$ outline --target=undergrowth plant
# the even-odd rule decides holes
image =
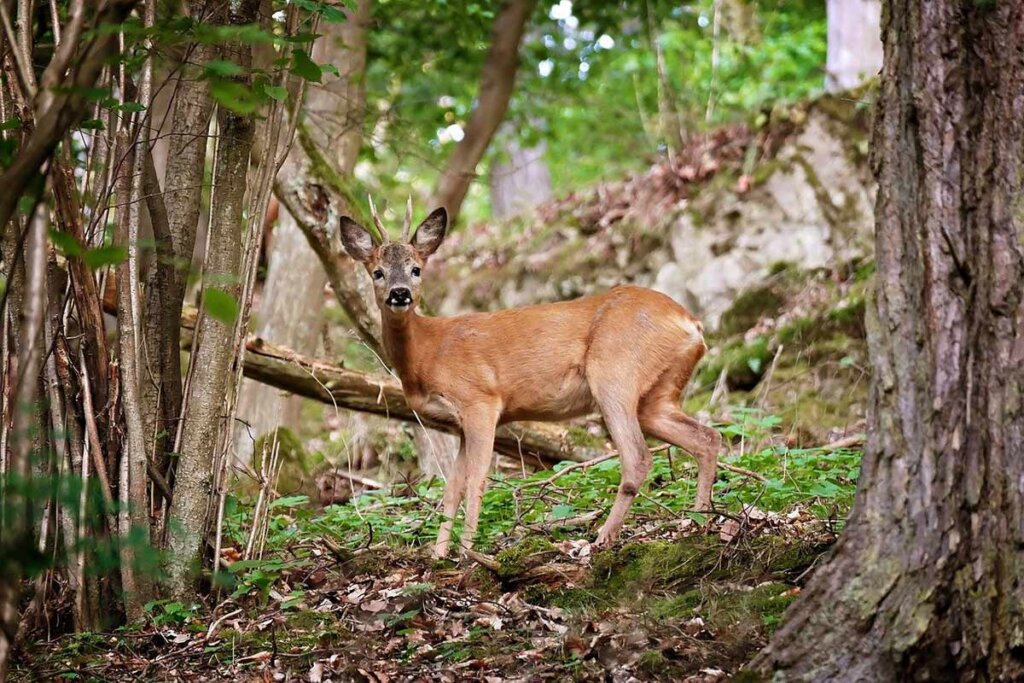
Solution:
[[[777,431],[780,420],[752,408],[733,408],[730,423],[717,426],[731,448],[722,461],[761,474],[763,482],[746,475],[722,469],[715,486],[715,508],[735,517],[756,509],[764,513],[783,513],[800,507],[820,518],[842,523],[851,506],[862,453],[857,449],[791,448],[779,442]],[[444,482],[435,478],[401,488],[401,496],[388,489],[364,493],[345,504],[314,510],[305,496],[282,497],[273,502],[267,537],[268,559],[236,562],[230,566],[235,596],[252,595],[265,602],[270,588],[282,572],[305,564],[301,553],[278,553],[274,549],[301,548],[313,539],[326,538],[344,550],[353,550],[380,542],[398,546],[418,546],[432,541],[442,520],[439,510]],[[554,540],[586,538],[614,500],[620,477],[619,460],[615,458],[584,467],[578,467],[554,477],[552,471],[539,471],[524,479],[495,474],[485,495],[477,542],[483,550],[499,548],[524,535],[542,533]],[[629,524],[680,521],[687,518],[703,523],[708,515],[690,508],[694,501],[696,467],[689,457],[675,449],[655,456],[651,475],[633,507]],[[250,507],[231,501],[226,518],[227,538],[244,539]],[[573,464],[561,463],[556,473]]]

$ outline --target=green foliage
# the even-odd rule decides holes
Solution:
[[[91,269],[96,270],[109,266],[121,264],[126,259],[128,255],[126,247],[110,244],[88,249],[78,242],[75,237],[67,233],[54,229],[49,229],[49,238],[51,242],[65,258],[79,258]]]
[[[199,604],[193,604],[186,606],[177,601],[161,600],[151,600],[144,605],[144,609],[155,626],[160,627],[172,626],[179,627],[186,625],[196,614],[199,609]]]
[[[732,4],[739,10],[722,12],[716,32],[714,1],[699,0],[682,5],[664,2],[538,3],[520,50],[521,62],[506,125],[489,151],[488,163],[501,160],[510,138],[524,147],[544,143],[555,191],[564,191],[644,167],[665,150],[657,128],[659,80],[652,37],[664,52],[670,90],[686,136],[726,122],[755,119],[758,110],[779,101],[796,101],[820,90],[824,76],[826,22],[821,2],[765,0]],[[412,185],[420,195],[428,195],[440,169],[456,144],[448,127],[465,128],[474,106],[497,6],[462,0],[409,4],[388,2],[374,6],[374,19],[387,30],[370,32],[367,90],[388,131],[365,153],[374,166],[379,190],[399,205]],[[471,187],[465,214],[472,219],[485,217],[488,209],[484,182]],[[647,31],[645,14],[652,11],[654,36]],[[367,120],[366,130],[379,130],[380,120]]]
[[[3,523],[0,533],[0,577],[19,576],[31,579],[50,569],[72,566],[80,552],[84,557],[84,565],[89,575],[100,575],[120,567],[123,550],[130,547],[134,571],[137,576],[159,576],[161,557],[150,541],[147,529],[133,527],[125,535],[109,536],[103,531],[106,521],[116,516],[123,508],[116,499],[108,504],[95,477],[85,480],[80,477],[60,473],[54,466],[55,452],[34,450],[30,454],[31,468],[36,471],[27,480],[12,472],[5,472],[0,479],[0,519]],[[75,526],[91,534],[68,542],[69,553],[40,553],[36,542],[28,535],[14,533],[16,520],[24,520],[27,511],[33,524],[39,524],[43,510],[51,509],[47,505],[60,505],[67,511]],[[66,438],[63,433],[53,432],[50,436],[51,443]],[[13,434],[12,439],[33,438],[32,434]]]
[[[209,287],[203,290],[203,300],[206,310],[213,318],[229,325],[234,323],[237,318],[240,311],[237,299],[231,294],[221,289],[213,287]]]
[[[821,518],[842,520],[852,504],[861,455],[859,450],[847,449],[831,451],[815,448],[788,448],[774,440],[781,418],[738,406],[730,409],[735,421],[719,428],[725,438],[736,445],[725,461],[765,476],[765,483],[721,469],[714,490],[715,504],[733,515],[753,506],[767,512],[783,512],[799,505]],[[366,492],[344,505],[330,506],[318,512],[300,507],[306,501],[302,495],[279,500],[278,505],[292,509],[272,515],[267,541],[269,547],[280,547],[306,538],[327,537],[342,547],[353,549],[383,540],[396,545],[421,545],[433,541],[442,518],[437,511],[444,487],[440,481],[432,480],[415,485],[413,495],[396,495],[386,490]],[[567,472],[556,480],[556,485],[543,487],[537,485],[552,475],[550,471],[537,472],[524,480],[495,475],[484,499],[479,526],[478,544],[487,549],[524,526],[543,525],[554,539],[579,537],[579,528],[559,528],[558,522],[595,510],[608,509],[614,500],[620,477],[619,461],[615,459]],[[643,493],[634,503],[631,514],[634,521],[663,519],[668,514],[681,518],[688,515],[702,522],[704,517],[690,512],[695,498],[696,467],[687,456],[673,448],[673,457],[656,456]],[[239,508],[228,516],[229,537],[241,538],[248,512]]]
[[[231,564],[230,571],[234,578],[235,589],[231,595],[231,599],[237,600],[246,596],[255,596],[258,600],[260,605],[266,605],[269,599],[271,589],[281,578],[284,573],[307,566],[311,563],[307,560],[284,559],[277,557],[266,558],[267,559],[237,561]],[[288,607],[294,606],[302,597],[301,591],[295,591],[282,603],[289,603]]]

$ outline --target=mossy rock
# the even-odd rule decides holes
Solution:
[[[758,337],[750,343],[739,342],[726,348],[716,357],[701,366],[698,376],[698,381],[701,386],[713,386],[724,369],[726,375],[726,382],[729,390],[748,391],[756,386],[767,369],[774,355],[774,350],[766,337]]]
[[[319,452],[310,454],[305,449],[299,437],[287,427],[279,427],[258,437],[255,442],[251,467],[256,472],[262,472],[264,458],[270,458],[276,443],[280,470],[274,488],[283,495],[304,494],[315,500],[317,495],[314,473],[317,465],[323,461],[323,455]],[[242,475],[237,478],[237,488],[241,493],[256,494],[260,485],[250,477]]]
[[[785,302],[784,296],[777,284],[770,284],[765,286],[745,291],[738,296],[728,310],[723,313],[720,322],[718,331],[719,335],[728,336],[741,333],[755,326],[761,318],[774,316],[778,314]]]
[[[305,466],[306,452],[298,436],[290,429],[286,427],[279,427],[260,436],[255,441],[252,463],[255,470],[259,471],[264,457],[270,458],[276,445],[278,451],[278,459],[284,463],[298,463]]]
[[[793,579],[812,564],[828,548],[819,544],[792,543],[775,536],[759,536],[742,545],[725,545],[716,536],[695,535],[672,542],[654,542],[628,545],[598,553],[593,557],[591,575],[585,586],[552,594],[551,602],[568,609],[607,606],[620,602],[634,603],[648,598],[653,601],[655,611],[664,616],[683,616],[698,606],[701,600],[700,586],[704,582],[726,581],[737,584]]]

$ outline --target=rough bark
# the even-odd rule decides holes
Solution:
[[[206,81],[186,66],[176,84],[168,141],[168,153],[163,177],[162,192],[154,164],[147,164],[145,182],[147,197],[151,197],[148,208],[154,231],[156,262],[147,277],[145,309],[150,313],[146,319],[147,359],[153,378],[142,386],[148,401],[157,401],[159,423],[154,433],[164,435],[156,440],[157,464],[163,465],[163,456],[172,449],[182,402],[182,376],[178,322],[180,318],[199,225],[204,183],[209,126],[213,106]],[[184,62],[202,64],[212,57],[210,46],[196,45],[189,50]],[[210,3],[196,0],[188,10],[195,21],[207,21]]]
[[[46,296],[46,239],[47,223],[40,208],[29,222],[24,249],[25,276],[17,354],[17,374],[14,380],[13,422],[6,456],[7,468],[3,475],[7,482],[4,502],[12,510],[19,510],[7,522],[0,551],[0,567],[4,580],[0,581],[0,681],[4,680],[10,654],[18,629],[21,585],[35,547],[32,522],[34,501],[27,491],[15,492],[12,485],[18,483],[27,484],[32,475],[33,428],[39,425],[36,406],[43,356],[41,343]]]
[[[211,313],[207,303],[210,291],[217,290],[238,301],[240,288],[238,282],[241,251],[241,229],[250,155],[254,134],[254,120],[220,107],[217,116],[219,133],[214,171],[208,244],[204,268],[203,305],[198,325],[199,329],[191,363],[200,370],[194,374],[186,399],[171,515],[167,588],[171,596],[184,602],[193,598],[196,575],[205,541],[211,489],[212,460],[220,426],[221,414],[231,368],[235,324]],[[251,62],[251,47],[234,42],[226,46],[224,58],[233,60],[245,69]],[[241,3],[230,19],[233,24],[252,23],[258,3],[250,1]]]
[[[93,274],[81,258],[68,259],[67,264],[75,306],[82,331],[82,354],[86,360],[92,378],[93,404],[101,406],[107,405],[109,366],[109,357],[100,297]],[[83,215],[75,188],[74,171],[60,161],[51,175],[58,223],[63,232],[70,234],[79,244],[87,244],[82,219]]]
[[[544,157],[545,149],[543,143],[523,150],[514,138],[505,145],[507,159],[492,163],[490,169],[490,191],[492,216],[499,219],[522,213],[552,198],[551,176]]]
[[[519,65],[519,47],[527,23],[536,4],[536,0],[507,0],[498,14],[492,29],[491,44],[482,70],[476,104],[467,123],[464,136],[451,154],[435,190],[431,208],[442,206],[446,208],[451,222],[455,222],[471,183],[476,177],[476,169],[507,111]]]
[[[137,265],[135,259],[128,259],[117,266],[116,277],[117,282],[119,363],[122,393],[122,407],[125,424],[125,441],[121,451],[121,480],[119,496],[124,507],[119,511],[120,536],[127,538],[133,529],[139,530],[148,542],[149,536],[146,465],[147,455],[139,392],[139,344],[136,307],[131,299],[138,294],[136,274],[131,272]],[[118,207],[116,243],[128,244],[132,232],[137,242],[138,208],[132,209],[135,185],[133,175],[136,154],[145,153],[141,147],[129,149],[126,134],[120,134],[118,158],[122,159],[116,194]],[[135,557],[133,544],[125,543],[122,547],[121,578],[126,614],[131,621],[144,617],[142,605],[150,594],[150,585],[141,577],[137,577],[134,570]]]
[[[1024,479],[1024,212],[1021,202],[1024,169],[1024,1],[985,2],[889,0],[883,14],[884,67],[875,124],[873,164],[879,187],[876,211],[877,289],[870,316],[869,347],[874,368],[867,447],[854,512],[830,562],[817,572],[766,649],[751,666],[781,681],[1020,680],[1024,678]]]
[[[345,190],[345,185],[339,177],[334,177],[323,163],[318,163],[319,154],[300,129],[299,139],[306,154],[303,172],[289,179],[278,178],[274,187],[275,195],[294,219],[320,261],[335,297],[362,341],[378,355],[382,354],[380,322],[373,300],[372,286],[361,265],[348,256],[341,244],[336,227],[342,214],[358,215],[356,203]]]
[[[331,63],[339,68],[340,77],[326,75],[324,84],[310,86],[306,96],[305,109],[311,142],[323,153],[325,161],[342,177],[351,176],[360,147],[365,95],[363,80],[366,58],[366,33],[371,11],[369,0],[362,0],[354,11],[349,10],[346,22],[326,24],[313,48],[313,59],[318,63]],[[279,212],[279,222],[275,228],[266,279],[257,317],[257,335],[273,339],[302,353],[315,353],[322,317],[324,288],[327,281],[325,271],[287,208]],[[246,462],[251,456],[253,442],[250,434],[265,434],[278,426],[297,422],[301,401],[264,385],[246,381],[241,389],[237,416],[249,426],[236,429],[236,456]],[[294,147],[278,174],[286,179],[302,172],[305,153],[301,147]]]
[[[826,88],[831,91],[853,88],[865,80],[877,74],[882,65],[883,54],[880,30],[881,0],[827,0],[827,11]]]

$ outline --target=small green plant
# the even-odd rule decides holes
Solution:
[[[199,608],[198,604],[185,605],[179,601],[157,600],[146,602],[144,609],[156,627],[180,627],[186,625],[196,614]]]

